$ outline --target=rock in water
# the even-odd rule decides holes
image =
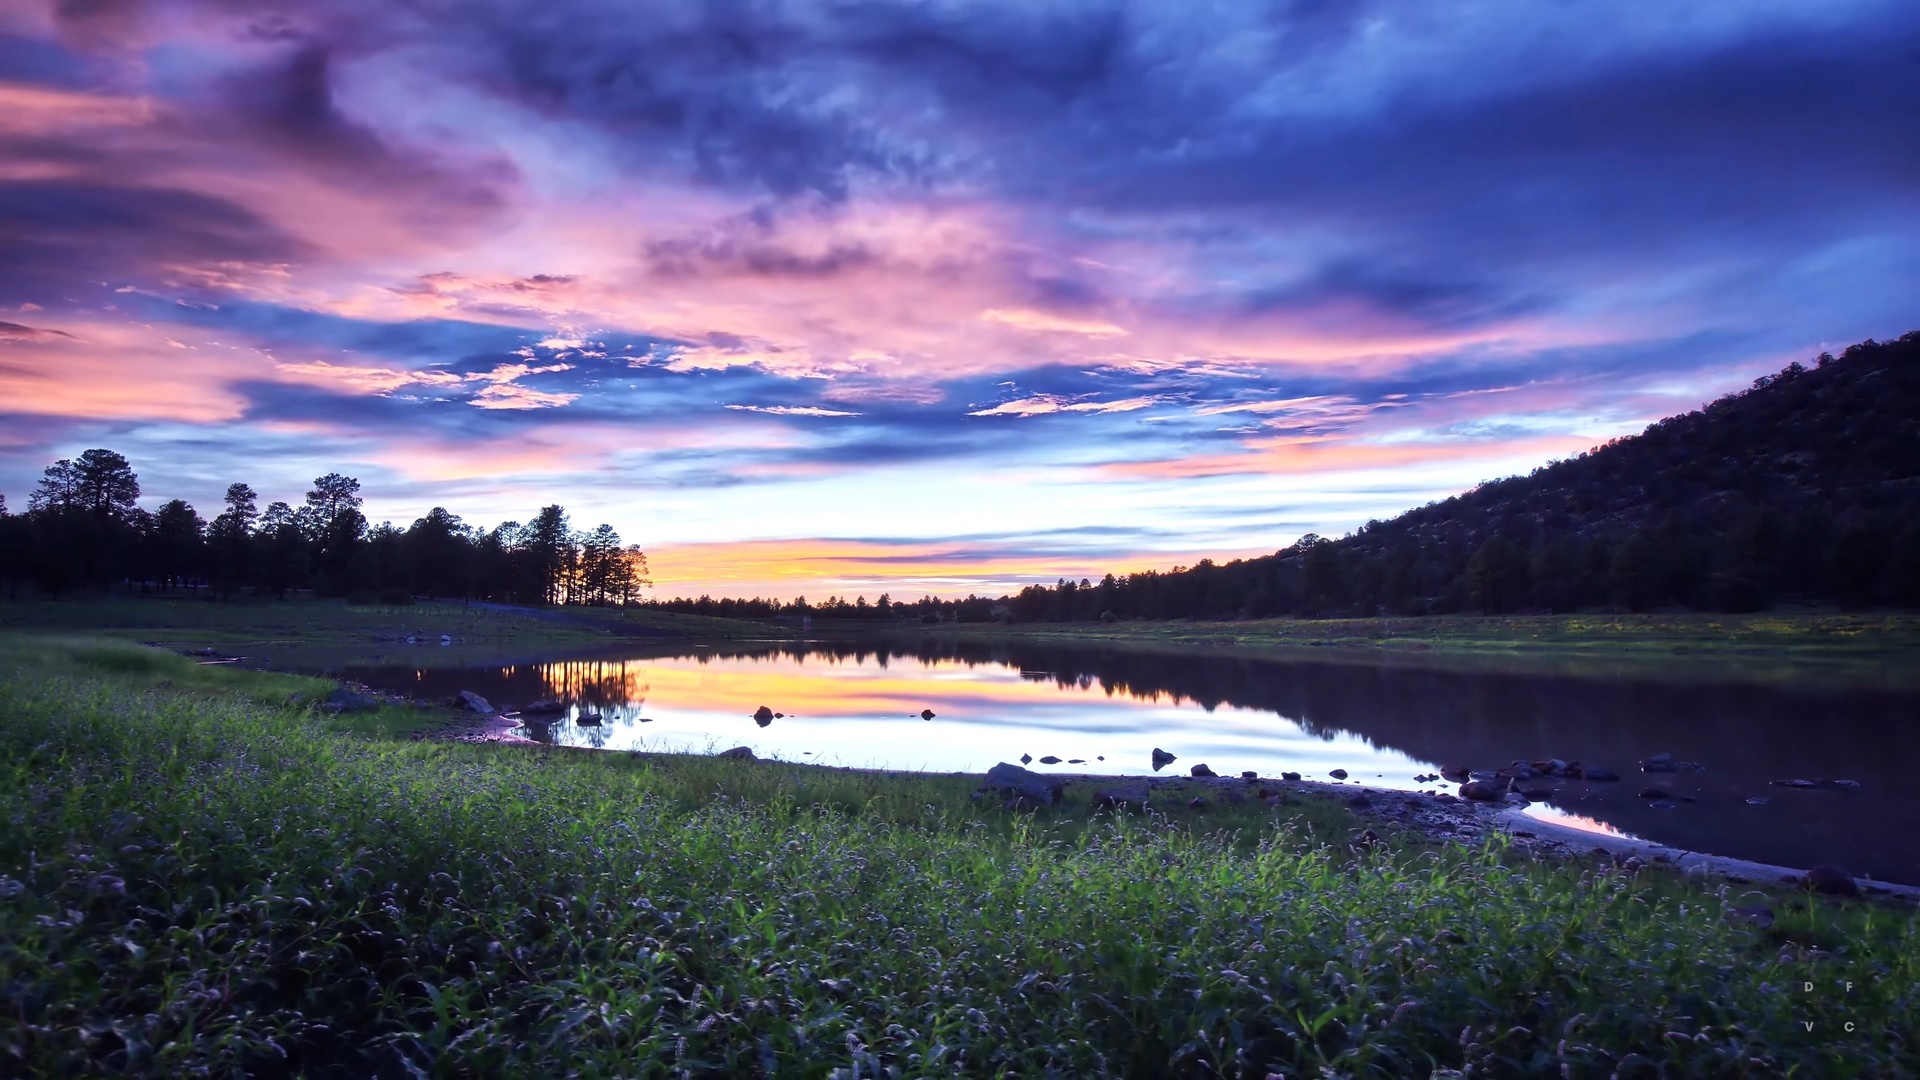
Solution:
[[[1329,776],[1337,780],[1342,780],[1347,779],[1349,775],[1347,771],[1343,769],[1337,768],[1329,771]]]
[[[1821,864],[1810,867],[1802,880],[1805,887],[1816,892],[1832,895],[1859,897],[1861,893],[1851,874],[1841,867],[1830,864]]]
[[[717,756],[724,759],[743,760],[756,760],[754,752],[748,746],[737,746],[721,752]]]
[[[1178,758],[1174,755],[1157,747],[1152,750],[1152,766],[1154,770],[1158,771]]]
[[[1480,801],[1497,801],[1503,799],[1509,789],[1509,782],[1492,780],[1474,780],[1462,785],[1460,791],[1461,797]]]
[[[992,790],[1004,792],[1015,798],[1025,798],[1039,803],[1056,804],[1062,799],[1063,785],[1057,781],[1017,765],[1002,762],[995,765],[986,775],[982,790]]]
[[[1040,763],[1052,765],[1060,763],[1063,760],[1054,755],[1049,755],[1039,758]]]
[[[529,714],[551,714],[564,712],[566,707],[561,701],[550,699],[546,699],[533,702],[526,706],[522,711]]]
[[[576,725],[581,726],[596,727],[601,726],[603,718],[601,714],[590,712],[583,712],[576,718]]]
[[[1642,762],[1642,771],[1647,772],[1674,772],[1676,768],[1673,757],[1670,753],[1655,754]]]
[[[475,713],[485,716],[494,715],[496,710],[485,698],[471,691],[462,690],[459,696],[463,703]]]
[[[1282,779],[1288,781],[1299,781],[1303,778],[1300,773],[1291,771],[1286,771],[1281,774]]]
[[[1578,774],[1583,780],[1599,782],[1610,782],[1619,780],[1618,774],[1604,768],[1592,767],[1582,767]]]
[[[1190,771],[1191,775],[1195,777],[1206,778],[1214,777],[1216,775],[1207,764],[1195,764]]]
[[[763,725],[770,722],[774,717],[773,710],[763,704],[755,712],[752,718]]]
[[[929,721],[935,718],[936,713],[928,707],[922,711],[920,715],[923,720]]]
[[[1023,753],[1020,759],[1022,765],[1030,764],[1033,759],[1031,755]]]

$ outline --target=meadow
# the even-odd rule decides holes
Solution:
[[[1344,807],[1310,798],[1279,808],[1095,816],[1078,794],[1061,806],[1016,813],[972,796],[966,777],[903,778],[794,765],[395,740],[343,733],[309,704],[327,683],[195,664],[180,656],[101,638],[0,637],[0,1055],[9,1074],[324,1075],[1238,1076],[1573,1075],[1903,1075],[1920,1068],[1920,925],[1906,908],[1741,890],[1604,864],[1534,861],[1504,845],[1429,847],[1408,836],[1356,844]],[[1764,928],[1734,908],[1769,904]]]
[[[1882,613],[1797,612],[1733,615],[1673,611],[1499,616],[1467,615],[1408,617],[1210,621],[1177,620],[1061,623],[944,625],[919,631],[938,636],[1109,644],[1159,649],[1205,648],[1310,656],[1317,661],[1349,661],[1528,672],[1767,682],[1817,681],[1823,685],[1909,688],[1920,684],[1920,616]]]

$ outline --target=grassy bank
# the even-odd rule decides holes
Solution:
[[[1779,897],[1771,930],[1744,929],[1726,917],[1739,895],[1643,874],[1530,862],[1498,849],[1349,848],[1342,812],[1320,804],[1209,815],[1090,817],[1081,804],[1019,816],[969,799],[965,779],[901,779],[789,765],[343,738],[290,699],[317,689],[311,680],[194,666],[179,657],[106,641],[0,639],[0,1072],[44,1076],[124,1070],[147,1074],[618,1075],[1175,1075],[1404,1076],[1471,1067],[1475,1075],[1774,1075],[1899,1075],[1920,1067],[1914,996],[1920,980],[1920,934],[1908,912]]]
[[[1145,647],[1226,648],[1329,659],[1583,673],[1772,680],[1819,679],[1920,686],[1920,615],[1642,613],[1522,616],[1449,616],[1365,619],[1278,619],[1223,622],[1145,621],[1106,623],[991,625],[927,628],[923,633],[972,638],[1123,644]]]

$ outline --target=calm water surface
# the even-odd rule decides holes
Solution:
[[[436,698],[471,689],[504,709],[551,697],[575,703],[541,738],[563,744],[625,750],[706,752],[743,744],[762,757],[856,767],[977,772],[1030,753],[1041,771],[1150,774],[1154,746],[1178,755],[1170,774],[1204,762],[1220,774],[1298,772],[1314,780],[1343,767],[1354,782],[1407,789],[1434,787],[1413,780],[1448,761],[1491,770],[1516,759],[1575,758],[1622,774],[1621,783],[1547,782],[1554,794],[1534,811],[1597,830],[1618,831],[1689,849],[1795,866],[1831,861],[1880,879],[1920,884],[1920,802],[1906,781],[1920,758],[1920,695],[1426,670],[1401,667],[1022,645],[966,645],[918,642],[900,647],[817,643],[683,645],[533,665],[450,671],[396,666],[351,669],[345,674],[375,686]],[[1637,763],[1661,752],[1705,770],[1642,776]],[[1768,783],[1791,778],[1855,781],[1858,789],[1793,790]],[[1638,794],[1650,782],[1671,790],[1676,805],[1660,808]],[[762,726],[751,717],[762,704],[784,716]],[[582,709],[605,716],[598,727],[574,723]]]

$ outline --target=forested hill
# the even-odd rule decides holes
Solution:
[[[1088,586],[1031,587],[1014,598],[1013,618],[1024,620],[1142,617],[1414,614],[1459,611],[1562,611],[1610,606],[1637,610],[1675,604],[1710,610],[1751,611],[1782,603],[1920,607],[1920,330],[1890,342],[1867,341],[1757,380],[1751,388],[1572,458],[1365,526],[1342,540],[1308,537],[1270,556],[1161,574],[1137,574]]]

